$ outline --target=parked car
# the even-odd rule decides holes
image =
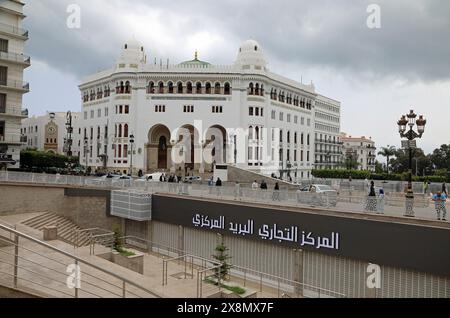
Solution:
[[[312,184],[307,186],[301,187],[299,190],[300,193],[307,193],[312,194],[307,197],[303,198],[299,195],[299,199],[302,204],[302,198],[306,201],[312,201],[310,202],[304,202],[307,203],[323,206],[337,206],[337,195],[338,195],[337,191],[328,185]]]
[[[147,174],[143,176],[136,180],[134,181],[138,183],[153,182],[160,182],[160,179],[162,175],[163,177],[163,173],[153,173],[151,174]]]
[[[201,182],[202,180],[202,178],[198,176],[188,176],[183,179],[183,182],[188,183],[197,182]]]

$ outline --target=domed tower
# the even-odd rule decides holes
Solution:
[[[144,48],[140,42],[133,38],[125,43],[122,49],[122,51],[117,61],[117,68],[120,69],[126,68],[137,69],[146,63],[146,56]]]
[[[240,46],[235,65],[241,69],[249,69],[262,70],[266,70],[267,64],[261,47],[257,41],[253,40],[247,40]]]

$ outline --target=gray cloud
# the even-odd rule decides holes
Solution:
[[[25,26],[31,30],[31,36],[27,48],[27,53],[57,69],[80,77],[111,66],[118,55],[123,41],[137,31],[147,35],[142,40],[148,50],[180,60],[188,53],[182,48],[173,52],[150,41],[156,36],[154,32],[167,32],[168,40],[183,45],[189,34],[205,31],[220,35],[224,42],[210,52],[213,63],[217,61],[230,63],[234,56],[228,54],[236,51],[240,41],[250,37],[258,40],[271,58],[302,67],[321,67],[348,72],[356,76],[368,75],[375,78],[391,76],[412,80],[436,81],[450,79],[450,2],[443,0],[422,1],[418,0],[377,1],[381,8],[382,29],[371,30],[366,27],[367,12],[366,7],[374,1],[329,0],[315,1],[296,1],[282,0],[275,2],[250,0],[244,1],[233,0],[220,2],[195,0],[191,1],[174,0],[170,1],[127,1],[44,0],[28,2],[25,7],[26,13]],[[148,30],[144,23],[145,30],[134,30],[122,22],[124,14],[135,17],[150,15],[159,21],[164,29],[152,29],[152,19],[148,18]],[[79,31],[66,28],[67,4],[78,3],[82,9],[82,27]]]

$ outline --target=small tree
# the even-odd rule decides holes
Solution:
[[[122,242],[120,238],[122,237],[122,233],[120,228],[119,226],[115,226],[113,230],[114,234],[114,236],[113,249],[119,252],[122,250]]]
[[[215,272],[214,276],[218,281],[219,279],[223,280],[227,280],[231,266],[228,262],[228,260],[232,258],[227,254],[228,248],[223,243],[221,243],[215,248],[216,254],[212,257],[222,264],[220,267],[215,268]]]

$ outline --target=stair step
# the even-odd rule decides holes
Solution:
[[[51,219],[54,216],[52,215],[53,214],[47,213],[45,215],[37,217],[37,218],[32,219],[25,222],[23,223],[28,226],[33,227],[41,223]]]

